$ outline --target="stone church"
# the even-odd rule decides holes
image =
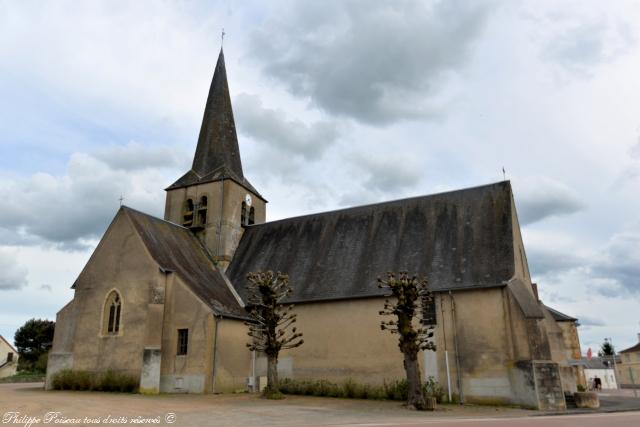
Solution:
[[[266,198],[244,177],[223,56],[221,50],[209,92],[192,168],[167,188],[164,220],[124,206],[120,208],[74,285],[74,298],[58,312],[54,343],[49,356],[48,381],[60,369],[125,372],[140,378],[140,390],[147,393],[168,392],[213,393],[244,389],[265,373],[264,358],[247,350],[245,299],[247,272],[273,270],[289,273],[300,330],[305,334],[305,345],[280,355],[279,370],[283,377],[378,384],[405,376],[396,337],[380,330],[380,311],[384,300],[375,278],[388,271],[404,270],[428,277],[436,298],[432,315],[437,352],[426,352],[420,357],[422,375],[435,377],[446,390],[465,402],[515,404],[544,409],[564,409],[564,392],[573,391],[582,380],[574,361],[580,357],[575,319],[544,307],[531,280],[510,182],[506,181],[478,187],[266,222]]]

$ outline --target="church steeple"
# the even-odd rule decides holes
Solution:
[[[245,228],[255,224],[263,223],[266,219],[266,201],[244,176],[243,172],[228,83],[223,51],[221,48],[209,91],[192,167],[191,169],[166,189],[165,219],[188,228],[198,236],[213,257],[219,268],[224,270],[231,260]]]
[[[221,48],[209,92],[192,168],[195,173],[202,177],[220,168],[225,168],[227,173],[235,174],[238,179],[244,179],[230,96],[226,72],[223,49]]]

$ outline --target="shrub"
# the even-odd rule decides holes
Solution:
[[[583,385],[582,384],[578,384],[577,387],[577,391],[580,392],[584,392],[586,391],[586,387]]]
[[[33,367],[34,371],[45,374],[46,372],[48,360],[48,352],[47,352],[39,355],[39,356]]]
[[[280,382],[280,390],[283,394],[304,395],[323,397],[349,398],[382,400],[386,399],[391,400],[406,400],[408,387],[405,380],[398,381],[380,386],[365,384],[359,384],[351,379],[347,379],[343,384],[337,384],[326,380],[304,381],[300,381],[286,378]]]
[[[132,393],[137,391],[138,387],[138,380],[131,375],[109,371],[102,373],[97,373],[86,371],[76,371],[68,369],[64,369],[53,375],[52,382],[52,388],[59,390],[90,390],[113,392],[123,392]]]
[[[445,394],[443,387],[436,381],[431,375],[423,385],[423,390],[425,397],[432,397],[436,398],[437,403],[443,403]]]
[[[389,384],[385,382],[383,386],[384,388],[384,393],[387,399],[389,400],[406,401],[408,397],[408,382],[404,379],[395,381]]]

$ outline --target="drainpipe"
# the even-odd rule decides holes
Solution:
[[[447,383],[448,398],[448,402],[451,402],[452,398],[451,383],[449,360],[447,348],[446,331],[444,312],[444,299],[441,294],[440,299],[441,317],[443,336],[444,350],[446,371]]]
[[[256,392],[257,383],[256,380],[256,351],[252,349],[252,365],[251,369],[252,383],[252,392]]]
[[[222,317],[220,316],[214,316],[215,323],[214,332],[213,367],[212,389],[212,393],[216,393],[216,386],[217,366],[217,362],[218,356],[217,358],[218,348],[218,326],[220,321],[221,323]]]
[[[456,329],[456,316],[455,301],[453,295],[451,291],[449,291],[452,309],[452,315],[454,346],[456,363],[457,375],[457,383],[459,394],[460,404],[464,404],[464,399],[462,387],[462,376],[460,368],[458,345]]]

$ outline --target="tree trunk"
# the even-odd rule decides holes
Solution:
[[[404,366],[406,373],[408,385],[408,393],[407,408],[422,410],[425,408],[425,401],[421,383],[419,366],[417,359],[417,355],[411,355],[404,352]]]
[[[264,392],[267,396],[273,393],[279,392],[279,387],[277,367],[278,360],[277,356],[268,356],[267,377],[267,386]]]

